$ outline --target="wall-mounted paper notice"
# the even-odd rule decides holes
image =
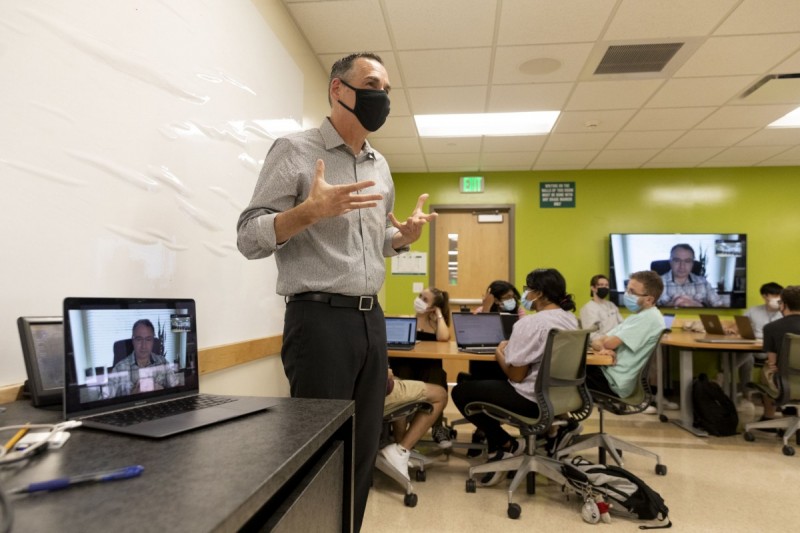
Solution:
[[[392,257],[391,267],[393,275],[427,275],[427,252],[406,252]]]

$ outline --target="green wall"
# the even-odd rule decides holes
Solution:
[[[458,177],[477,173],[394,174],[396,197],[395,212],[400,220],[408,216],[421,193],[430,193],[429,204],[516,204],[515,245],[515,286],[522,287],[527,273],[536,267],[555,267],[563,273],[579,308],[589,299],[589,279],[596,273],[608,273],[608,233],[706,233],[717,232],[746,233],[748,237],[748,271],[747,306],[763,303],[757,290],[763,282],[774,281],[783,284],[800,284],[797,265],[800,258],[800,211],[795,204],[800,197],[800,167],[772,167],[768,168],[739,168],[493,172],[485,172],[485,192],[481,194],[459,194]],[[425,276],[393,276],[388,260],[385,290],[385,307],[388,314],[412,314],[412,282],[428,283]],[[576,182],[576,208],[541,208],[539,204],[539,183],[545,181]],[[428,231],[412,247],[413,251],[429,251]],[[697,315],[695,310],[677,314],[687,316]]]

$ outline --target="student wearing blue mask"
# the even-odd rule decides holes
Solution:
[[[647,361],[665,326],[664,319],[656,304],[663,291],[664,286],[661,278],[655,271],[642,271],[631,274],[624,296],[625,306],[632,314],[606,334],[593,340],[592,347],[595,353],[612,355],[615,359],[614,365],[604,366],[587,366],[587,384],[590,389],[624,398],[633,393],[639,373]]]
[[[476,308],[472,313],[475,314],[485,312],[495,312],[515,314],[519,315],[520,317],[525,316],[524,308],[520,305],[521,295],[514,285],[507,281],[497,280],[490,284],[483,298],[482,305]]]

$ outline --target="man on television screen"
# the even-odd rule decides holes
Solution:
[[[662,307],[720,307],[722,303],[721,299],[705,277],[692,273],[695,261],[695,254],[693,249],[689,244],[681,243],[672,247],[670,254],[670,271],[661,276],[664,284],[664,290],[656,305]]]

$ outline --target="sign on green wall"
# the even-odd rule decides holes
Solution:
[[[575,208],[575,182],[540,182],[540,208]]]

